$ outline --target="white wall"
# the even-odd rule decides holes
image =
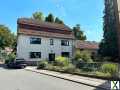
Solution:
[[[36,61],[40,60],[40,59],[30,59],[29,57],[29,53],[32,52],[41,52],[41,56],[41,60],[44,59],[48,59],[49,55],[49,53],[55,53],[56,56],[60,56],[61,54],[61,52],[70,52],[70,56],[72,57],[73,44],[73,40],[69,40],[69,46],[61,46],[61,40],[64,40],[62,39],[53,38],[54,42],[54,45],[50,45],[50,38],[40,37],[41,39],[41,44],[30,44],[30,37],[38,37],[36,36],[32,36],[22,35],[18,35],[17,50],[17,57],[19,58],[23,58],[29,61]]]

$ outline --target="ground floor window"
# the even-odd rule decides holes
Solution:
[[[41,58],[41,52],[30,52],[30,58]]]
[[[61,56],[65,57],[69,57],[70,55],[69,54],[71,53],[67,52],[63,52],[62,51]]]

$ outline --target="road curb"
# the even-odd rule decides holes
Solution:
[[[70,81],[81,84],[93,87],[102,89],[106,90],[110,90],[108,88],[100,87],[101,86],[96,86],[92,84],[88,84],[83,82],[78,81],[66,78],[54,75],[48,74],[41,72],[40,72],[33,70],[29,69],[25,69],[25,70],[37,73],[50,76],[62,79]]]

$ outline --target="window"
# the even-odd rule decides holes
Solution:
[[[54,43],[53,39],[50,39],[50,45],[54,45]]]
[[[41,52],[30,52],[30,58],[41,58]]]
[[[62,51],[61,56],[65,57],[69,57],[69,52],[63,52]]]
[[[80,49],[80,51],[84,51],[84,49]]]
[[[41,44],[41,38],[37,38],[31,37],[30,40],[30,44]]]
[[[64,46],[69,46],[69,41],[67,40],[61,40],[61,45]]]

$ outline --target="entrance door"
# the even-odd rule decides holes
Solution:
[[[50,53],[49,56],[49,61],[54,61],[55,59],[55,54],[54,53]]]

